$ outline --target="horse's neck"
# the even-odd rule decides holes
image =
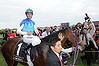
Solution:
[[[36,49],[37,47],[37,55],[44,55],[45,59],[46,57],[47,52],[49,48],[49,46],[45,43],[47,42],[41,42],[41,44],[37,45]]]

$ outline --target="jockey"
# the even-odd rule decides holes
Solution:
[[[31,20],[33,15],[33,10],[31,9],[27,9],[25,12],[25,14],[27,18],[23,20],[22,21],[20,24],[20,26],[17,31],[17,33],[22,35],[23,36],[22,40],[23,38],[23,42],[28,44],[29,45],[25,48],[24,49],[26,50],[23,50],[27,52],[27,50],[33,46],[35,46],[41,43],[41,41],[38,36],[35,36],[34,33],[37,35],[38,35],[38,31],[35,25],[34,21]]]

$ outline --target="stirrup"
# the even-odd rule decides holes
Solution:
[[[17,55],[16,55],[12,58],[16,61],[23,61],[24,58]]]

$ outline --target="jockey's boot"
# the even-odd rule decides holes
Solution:
[[[28,49],[33,47],[31,43],[26,47],[25,46],[24,51],[26,54],[30,54],[28,52]]]

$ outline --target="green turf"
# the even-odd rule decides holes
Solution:
[[[83,54],[84,56],[84,53],[79,52],[77,61],[76,62],[76,66],[87,66],[86,61],[83,63],[80,58]],[[71,64],[73,60],[73,57],[69,58],[68,59],[68,64]],[[99,66],[98,62],[97,64],[93,61],[92,65],[95,66]]]
[[[0,54],[0,66],[6,66],[5,60],[4,59],[1,53]]]
[[[7,65],[3,57],[1,51],[0,53],[0,66],[7,66]],[[18,66],[22,66],[24,65],[18,64]]]

